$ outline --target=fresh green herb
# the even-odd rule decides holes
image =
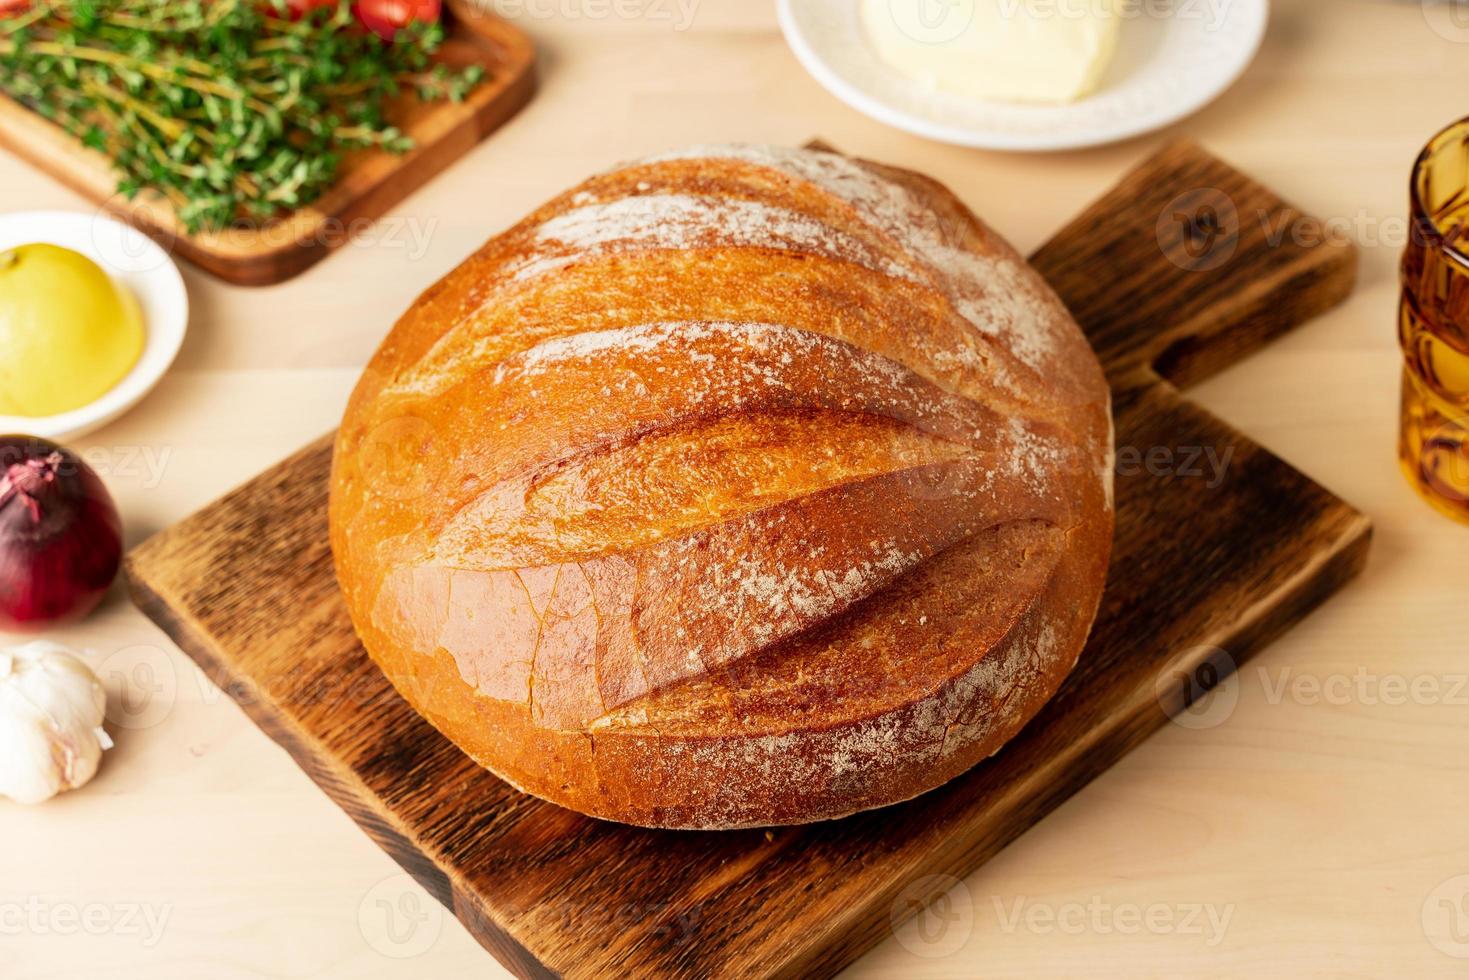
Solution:
[[[0,20],[0,90],[64,128],[85,145],[108,154],[119,171],[119,191],[131,197],[147,189],[167,197],[190,232],[267,219],[312,202],[335,182],[344,153],[369,147],[404,153],[413,142],[387,121],[386,109],[401,90],[413,90],[422,100],[462,100],[483,75],[477,67],[453,71],[431,59],[444,37],[440,24],[411,24],[388,43],[356,26],[347,0],[317,8],[294,20],[283,0],[44,0]]]

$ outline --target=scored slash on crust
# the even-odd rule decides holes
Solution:
[[[331,512],[333,544],[348,605],[365,646],[408,700],[470,755],[525,790],[591,814],[646,825],[704,827],[817,820],[910,797],[955,775],[1000,747],[1059,685],[1082,646],[1099,598],[1111,535],[1108,390],[1086,340],[1039,276],[941,187],[913,175],[824,153],[730,146],[653,157],[592,179],[488,244],[404,315],[355,393],[339,437]],[[437,462],[421,494],[382,493],[359,448],[375,429],[407,416],[424,423]]]

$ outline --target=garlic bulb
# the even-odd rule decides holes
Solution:
[[[92,670],[67,648],[54,642],[38,641],[17,647],[0,648],[0,795],[25,804],[41,803],[59,793],[82,786],[94,776],[103,750],[113,746],[102,727],[106,702],[105,691]]]

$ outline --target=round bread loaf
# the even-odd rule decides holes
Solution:
[[[1031,268],[941,186],[917,175],[824,152],[718,145],[650,158],[588,180],[493,240],[424,294],[394,327],[353,394],[336,445],[330,514],[332,543],[345,600],[365,648],[416,710],[478,762],[521,790],[596,817],[655,827],[718,828],[814,821],[905,800],[963,772],[1007,742],[1055,691],[1078,657],[1099,604],[1112,536],[1110,396],[1097,360],[1063,305]]]

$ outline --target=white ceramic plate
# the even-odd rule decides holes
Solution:
[[[1248,66],[1261,42],[1268,18],[1268,0],[1148,0],[1130,9],[1121,27],[1118,51],[1097,92],[1079,102],[1053,106],[978,102],[929,90],[885,65],[866,38],[857,0],[778,0],[779,17],[786,39],[802,64],[823,86],[852,107],[884,123],[929,138],[962,145],[1005,150],[1053,150],[1091,146],[1120,140],[1166,126],[1200,109],[1230,86]],[[946,3],[952,16],[964,16],[967,0],[929,0],[940,13]]]
[[[158,383],[173,361],[183,341],[188,321],[188,298],[180,272],[166,251],[136,229],[98,214],[50,211],[0,215],[0,251],[25,244],[46,243],[67,247],[93,260],[136,297],[141,308],[146,334],[144,349],[137,364],[118,384],[94,402],[80,408],[53,416],[35,417],[0,415],[0,433],[19,433],[61,441],[84,434],[107,423],[134,406]]]

